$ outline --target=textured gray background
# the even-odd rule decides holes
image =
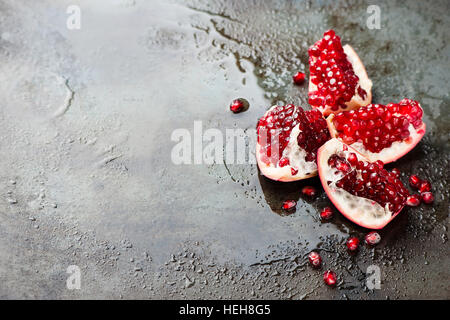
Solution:
[[[203,298],[360,299],[449,298],[449,142],[450,7],[448,1],[381,1],[381,30],[370,30],[366,27],[367,3],[360,1],[156,1],[130,0],[64,1],[0,0],[0,298]],[[318,179],[290,184],[273,183],[259,176],[255,165],[174,166],[170,160],[170,133],[178,127],[192,130],[194,120],[202,120],[204,128],[241,128],[253,131],[258,117],[273,103],[295,103],[307,107],[307,87],[292,86],[291,74],[308,69],[307,48],[329,28],[334,28],[345,43],[351,43],[361,57],[374,84],[374,102],[389,103],[408,97],[421,101],[428,130],[420,145],[394,165],[407,173],[416,173],[431,180],[436,197],[435,205],[404,210],[382,233],[382,243],[373,250],[363,246],[357,256],[348,256],[344,243],[349,234],[363,236],[366,231],[337,215],[332,222],[321,224],[317,211],[329,203],[323,191],[315,201],[303,199],[299,189],[306,184],[319,185]],[[322,271],[312,270],[305,262],[305,255],[312,249],[320,250],[327,268],[332,268],[339,275],[339,288],[331,289],[322,284]],[[381,267],[382,290],[370,291],[365,286],[365,269],[373,263]],[[82,11],[82,30],[66,29],[66,7],[77,3]],[[66,290],[67,266],[74,264],[82,269],[82,290]],[[230,100],[244,96],[251,104],[249,111],[235,116],[227,110]],[[279,216],[280,203],[287,198],[300,199],[295,215]]]

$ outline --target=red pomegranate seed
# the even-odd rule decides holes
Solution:
[[[434,202],[434,197],[432,193],[430,192],[424,192],[421,194],[422,200],[423,202],[427,204],[430,204]]]
[[[311,186],[306,186],[302,189],[302,193],[310,197],[314,197],[317,193],[317,192],[316,188],[315,188]]]
[[[326,207],[320,212],[320,216],[322,220],[328,220],[332,218],[333,216],[333,212],[331,208],[330,207]]]
[[[241,112],[244,108],[244,104],[242,100],[240,99],[234,99],[230,105],[230,109],[233,113],[237,113]]]
[[[283,167],[289,165],[290,163],[288,158],[283,157],[283,158],[280,159],[278,163],[279,168],[280,167]]]
[[[393,173],[398,179],[400,175],[400,173],[399,169],[395,168],[394,167],[391,171],[391,173]]]
[[[291,167],[291,175],[293,175],[293,176],[297,174],[298,173],[298,169],[293,167]]]
[[[381,237],[378,232],[374,231],[370,231],[365,237],[365,240],[366,244],[370,245],[374,245],[378,244],[381,240]]]
[[[352,237],[347,240],[346,245],[349,251],[356,251],[358,249],[359,243],[359,239],[355,237]]]
[[[356,165],[358,163],[358,159],[355,153],[350,153],[347,158],[347,161],[352,165]]]
[[[305,80],[305,74],[301,72],[298,72],[297,74],[293,76],[293,80],[296,85],[298,85],[303,84],[303,83]]]
[[[286,210],[290,210],[296,206],[297,202],[294,200],[287,200],[283,203],[282,208],[282,209]]]
[[[321,257],[318,252],[312,251],[308,256],[309,261],[312,266],[316,268],[320,267],[322,261]]]
[[[431,183],[428,181],[425,180],[420,183],[419,188],[420,193],[428,192],[431,191]]]
[[[329,270],[327,270],[324,274],[323,278],[325,283],[330,286],[335,286],[337,281],[336,275],[333,271]]]
[[[411,175],[409,179],[409,184],[410,182],[411,187],[418,188],[421,182],[421,179],[416,175]]]
[[[415,194],[408,197],[406,203],[409,207],[410,206],[414,207],[419,205],[421,201],[421,197],[417,194]]]

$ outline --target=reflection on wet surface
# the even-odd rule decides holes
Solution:
[[[20,4],[7,0],[1,5],[9,16],[1,20],[2,34],[0,53],[4,59],[1,93],[5,101],[1,112],[4,167],[15,171],[2,173],[2,194],[10,193],[19,200],[16,205],[2,204],[5,244],[0,247],[2,256],[11,256],[10,247],[21,253],[28,245],[16,240],[27,222],[27,236],[35,251],[12,263],[28,266],[40,262],[43,274],[61,276],[67,264],[80,263],[92,281],[84,297],[217,298],[361,298],[449,297],[446,285],[448,254],[448,135],[449,69],[448,20],[441,15],[449,9],[445,1],[433,5],[387,2],[382,4],[382,30],[368,30],[365,25],[366,5],[346,1],[326,2],[323,7],[307,2],[276,2],[254,6],[242,1],[227,1],[221,4],[199,1],[79,1],[83,16],[82,29],[75,32],[64,28],[66,3]],[[258,174],[257,165],[175,165],[171,163],[172,131],[181,127],[193,131],[194,121],[202,120],[203,128],[240,128],[251,137],[259,117],[273,104],[295,103],[307,108],[307,86],[292,85],[292,74],[308,69],[307,49],[327,28],[334,28],[345,43],[351,42],[363,60],[374,83],[374,102],[386,103],[408,97],[421,101],[429,131],[413,152],[388,167],[430,178],[436,195],[435,204],[406,210],[381,232],[382,242],[376,248],[362,247],[357,256],[348,256],[344,243],[349,234],[361,237],[367,232],[336,213],[331,222],[321,223],[318,212],[330,204],[317,178],[293,183],[272,182]],[[305,257],[312,248],[320,252],[327,268],[335,270],[340,281],[335,291],[322,286],[322,273],[306,266]],[[365,287],[365,269],[372,264],[380,265],[383,275],[382,290],[372,292]],[[23,297],[15,279],[23,275],[11,274],[0,296]],[[228,104],[237,97],[246,98],[251,106],[245,113],[231,114]],[[50,288],[34,294],[47,297],[73,297],[72,293]],[[284,215],[280,205],[287,199],[298,200],[296,213]],[[321,190],[315,199],[305,199],[300,190],[310,184]],[[67,87],[57,79],[65,79],[74,96],[67,105]],[[56,118],[51,117],[63,107],[65,112]],[[21,217],[18,222],[11,218],[14,213]],[[10,269],[3,261],[0,270]],[[58,279],[48,286],[58,287]],[[6,78],[13,73],[13,82]]]

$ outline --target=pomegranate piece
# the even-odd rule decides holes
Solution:
[[[282,206],[282,209],[286,210],[290,210],[294,208],[295,208],[295,207],[297,203],[295,200],[288,200],[284,201],[284,202]]]
[[[318,252],[312,251],[308,256],[309,261],[311,265],[315,268],[317,268],[321,266],[322,261],[321,257]]]
[[[408,197],[406,203],[409,206],[414,207],[419,205],[421,201],[421,197],[419,195],[415,194]]]
[[[371,104],[353,111],[344,111],[337,114],[330,115],[327,120],[331,136],[339,139],[355,149],[366,157],[372,162],[379,160],[388,163],[398,159],[413,149],[421,139],[425,133],[425,125],[422,121],[423,112],[420,104],[416,101],[408,99],[404,99],[397,104],[391,103],[387,105]]]
[[[354,237],[352,237],[347,240],[346,245],[349,251],[356,251],[358,249],[359,243],[360,242],[358,238]]]
[[[421,194],[422,200],[425,204],[430,204],[434,202],[434,195],[430,192],[424,192]]]
[[[371,92],[372,82],[368,77],[364,66],[356,53],[351,46],[347,45],[343,47],[339,36],[337,36],[333,30],[329,30],[324,33],[323,38],[319,40],[312,46],[308,49],[309,57],[310,78],[309,85],[309,102],[312,107],[320,110],[325,116],[330,114],[339,112],[343,110],[351,110],[371,103],[372,96]]]
[[[411,186],[411,187],[415,188],[419,188],[420,182],[421,184],[421,179],[416,175],[411,175],[409,179],[409,183]]]
[[[431,184],[430,182],[425,180],[426,181],[422,181],[419,186],[419,192],[422,193],[431,191]]]
[[[268,110],[264,116],[259,119],[257,126],[257,136],[256,155],[258,166],[263,175],[273,180],[288,182],[308,178],[317,175],[317,168],[316,161],[318,148],[330,138],[326,122],[319,111],[315,110],[304,111],[301,107],[290,104],[285,106],[274,106]]]
[[[372,229],[380,229],[387,225],[402,209],[406,203],[409,192],[395,174],[389,172],[375,163],[371,163],[368,159],[337,139],[331,139],[318,150],[318,167],[320,179],[326,193],[338,210],[346,217],[358,225]],[[347,158],[353,153],[359,158],[357,164],[351,165]]]
[[[333,216],[333,212],[331,208],[330,207],[326,207],[320,212],[320,216],[322,220],[330,220]]]
[[[379,233],[375,231],[370,231],[365,237],[365,243],[369,245],[373,246],[377,244],[381,241],[381,237]]]
[[[311,186],[305,186],[304,188],[303,186],[302,193],[305,195],[309,197],[314,197],[317,193],[317,192],[316,188],[315,188]]]
[[[238,113],[244,110],[245,106],[243,101],[240,99],[234,99],[230,105],[230,110],[234,113]]]
[[[304,83],[305,79],[305,74],[301,72],[298,72],[297,74],[293,76],[293,81],[296,85],[300,85]]]
[[[326,270],[323,277],[325,283],[329,286],[335,287],[334,286],[336,285],[337,279],[336,275],[333,271],[329,270]]]

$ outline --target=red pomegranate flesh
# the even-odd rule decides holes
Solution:
[[[312,107],[318,109],[325,115],[339,112],[343,110],[351,110],[371,103],[372,95],[371,91],[372,83],[367,74],[363,64],[352,47],[348,45],[342,46],[340,38],[333,30],[329,30],[324,33],[323,38],[319,40],[312,46],[308,49],[309,57],[310,72],[309,91],[309,102]]]
[[[355,149],[373,162],[379,160],[388,163],[397,160],[411,150],[421,139],[425,133],[425,124],[422,120],[423,110],[418,102],[410,99],[404,99],[397,104],[391,103],[387,105],[372,104],[352,111],[344,111],[337,114],[330,115],[327,120],[331,136],[338,138]]]
[[[319,111],[315,110],[304,111],[301,107],[290,104],[285,106],[274,106],[268,110],[264,116],[260,118],[257,127],[257,134],[256,157],[258,165],[263,175],[273,180],[288,182],[308,178],[317,175],[317,168],[316,161],[318,148],[330,138],[326,122]]]
[[[321,182],[327,195],[341,213],[350,220],[361,226],[372,229],[380,229],[387,225],[405,206],[409,192],[395,174],[384,169],[381,160],[373,163],[355,150],[336,139],[331,139],[318,150],[318,169]]]

